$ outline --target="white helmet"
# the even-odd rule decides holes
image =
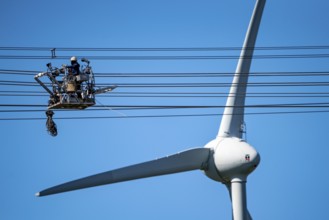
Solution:
[[[77,57],[73,56],[72,56],[70,60],[73,61],[77,61]]]

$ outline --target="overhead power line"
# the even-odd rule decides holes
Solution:
[[[114,48],[116,47],[100,48],[83,48],[79,47],[75,48],[57,47],[0,47],[0,53],[1,51],[0,59],[27,59],[31,60],[34,59],[38,60],[47,59],[63,59],[67,60],[71,57],[66,54],[78,53],[82,57],[88,57],[89,59],[100,60],[207,60],[230,59],[238,59],[240,55],[177,55],[183,52],[193,52],[193,54],[197,52],[210,52],[213,54],[214,52],[250,50],[261,51],[270,51],[275,53],[269,54],[256,54],[245,59],[284,59],[325,58],[329,57],[327,50],[329,49],[329,45],[299,45],[291,46],[275,46],[253,47],[218,47],[155,47],[151,48],[135,47],[126,48],[122,47]],[[152,52],[163,52],[167,54],[172,51],[174,55],[127,55],[127,52],[140,52],[149,54]],[[112,54],[111,52],[125,52],[124,55],[106,55],[105,52]],[[9,54],[2,54],[8,51],[11,53]],[[27,55],[27,51],[31,53]],[[92,51],[93,55],[89,56],[91,53]],[[80,54],[84,52],[87,54]],[[57,52],[63,52],[60,54]]]
[[[100,51],[233,51],[237,50],[239,51],[243,49],[246,50],[252,50],[250,49],[257,50],[324,50],[329,49],[329,45],[290,45],[286,46],[268,46],[248,47],[248,48],[232,46],[226,47],[152,47],[154,48],[148,47],[126,47],[128,48],[120,47],[62,47],[0,47],[0,51],[41,51]]]
[[[85,56],[90,59],[95,60],[222,60],[239,59],[239,55],[231,55],[199,56],[195,56],[191,55],[191,56],[184,55],[180,56],[176,55],[168,56],[113,56],[101,55],[99,56]],[[309,53],[310,54],[278,54],[256,55],[245,57],[245,59],[304,59],[317,58],[315,59],[324,58],[329,58],[329,54],[327,53],[320,54],[314,53],[313,54]],[[54,57],[42,55],[0,55],[0,59],[17,59],[36,60],[55,59],[64,60],[68,60],[71,56],[56,56]]]
[[[148,118],[159,118],[180,117],[202,117],[217,116],[221,116],[225,114],[181,114],[179,115],[150,115],[128,116],[99,116],[77,117],[59,117],[55,119],[58,120],[70,120],[101,119],[127,119]],[[245,115],[274,115],[281,114],[279,115],[286,114],[304,114],[325,113],[329,113],[329,110],[325,110],[319,111],[321,110],[317,111],[295,111],[273,112],[261,112],[249,113],[245,113]],[[24,118],[0,118],[0,121],[22,121],[39,120],[43,120],[46,118],[37,117],[39,118],[33,117],[28,117]]]
[[[131,78],[148,77],[154,78],[161,77],[168,77],[172,78],[181,77],[227,77],[232,77],[234,73],[232,72],[210,72],[188,73],[189,72],[182,73],[176,72],[178,73],[99,73],[95,72],[96,77],[114,77],[118,78],[133,77]],[[329,70],[327,71],[287,71],[265,72],[250,72],[248,76],[259,77],[274,77],[278,76],[283,77],[303,77],[308,76],[312,77],[317,76],[329,76]],[[31,70],[18,70],[0,69],[0,75],[20,75],[33,76],[38,73],[43,71]]]
[[[231,87],[232,83],[122,83],[119,82],[115,83],[100,83],[96,85],[100,87],[110,86],[114,84],[118,87],[129,88],[157,88],[176,87],[180,87],[184,88],[189,87]],[[249,82],[247,87],[288,87],[286,86],[293,87],[301,86],[304,87],[316,87],[329,86],[329,81],[317,81],[315,82],[301,81],[299,82]],[[5,80],[0,80],[0,85],[21,86],[41,86],[37,82],[29,81]],[[50,85],[50,83],[45,83],[45,85]]]
[[[92,107],[95,108],[102,108],[124,110],[134,109],[135,110],[144,109],[142,110],[149,109],[186,109],[201,108],[199,109],[206,108],[219,108],[232,107],[234,106],[216,105],[96,105]],[[234,107],[241,108],[318,108],[329,107],[329,102],[306,102],[304,103],[293,103],[271,104],[259,104],[240,106],[236,106]],[[47,107],[47,105],[37,104],[0,104],[0,107]]]
[[[104,98],[227,98],[228,96],[227,92],[210,92],[212,93],[206,92],[113,92],[109,94],[102,94],[97,97]],[[273,92],[269,93],[270,92],[248,92],[246,95],[247,98],[308,98],[329,98],[329,92],[276,92],[278,93]],[[48,93],[44,91],[21,91],[7,90],[1,91],[0,89],[0,96],[3,97],[49,97]]]
[[[114,94],[102,95],[98,95],[98,97],[109,98],[227,98],[228,96],[226,95],[154,95],[150,93],[150,95],[137,95],[133,94],[129,95],[120,95]],[[315,95],[309,94],[307,95],[255,95],[247,95],[244,97],[251,98],[329,98],[329,94],[327,95]],[[49,97],[49,94],[26,94],[22,93],[14,94],[1,94],[1,92],[0,91],[0,96],[3,97]],[[229,96],[230,97],[234,96],[232,95],[233,96]]]

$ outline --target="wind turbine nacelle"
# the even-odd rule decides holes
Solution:
[[[232,179],[237,178],[245,179],[258,165],[260,161],[260,157],[257,151],[253,147],[243,140],[238,138],[232,137],[226,138],[219,138],[212,141],[208,143],[205,147],[212,149],[212,153],[208,163],[208,169],[204,172],[208,177],[214,180],[224,183],[229,183]]]

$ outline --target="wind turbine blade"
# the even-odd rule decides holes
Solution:
[[[240,56],[227,101],[222,120],[218,134],[219,137],[229,137],[227,136],[242,138],[242,126],[244,122],[244,110],[246,91],[251,63],[257,36],[265,3],[265,0],[257,0],[254,10],[248,29]]]
[[[200,169],[204,169],[207,163],[209,156],[210,150],[206,148],[196,148],[185,151],[169,156],[154,160],[118,169],[94,175],[69,182],[56,186],[47,189],[40,192],[35,195],[38,196],[43,196],[65,192],[75,190],[91,187],[120,182],[149,177],[162,175],[175,173]]]

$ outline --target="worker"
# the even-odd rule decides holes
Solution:
[[[74,76],[79,76],[80,74],[80,65],[77,60],[77,58],[76,56],[72,56],[70,60],[72,65],[68,66],[65,67],[69,69],[69,73],[70,73]],[[78,98],[82,98],[81,93],[81,83],[79,79],[78,81],[76,77],[74,77],[75,79],[76,90]]]
[[[71,65],[69,66],[65,66],[69,69],[70,69],[74,76],[75,75],[79,75],[80,73],[80,65],[77,61],[77,57],[73,56],[72,56],[70,60],[71,60]]]

